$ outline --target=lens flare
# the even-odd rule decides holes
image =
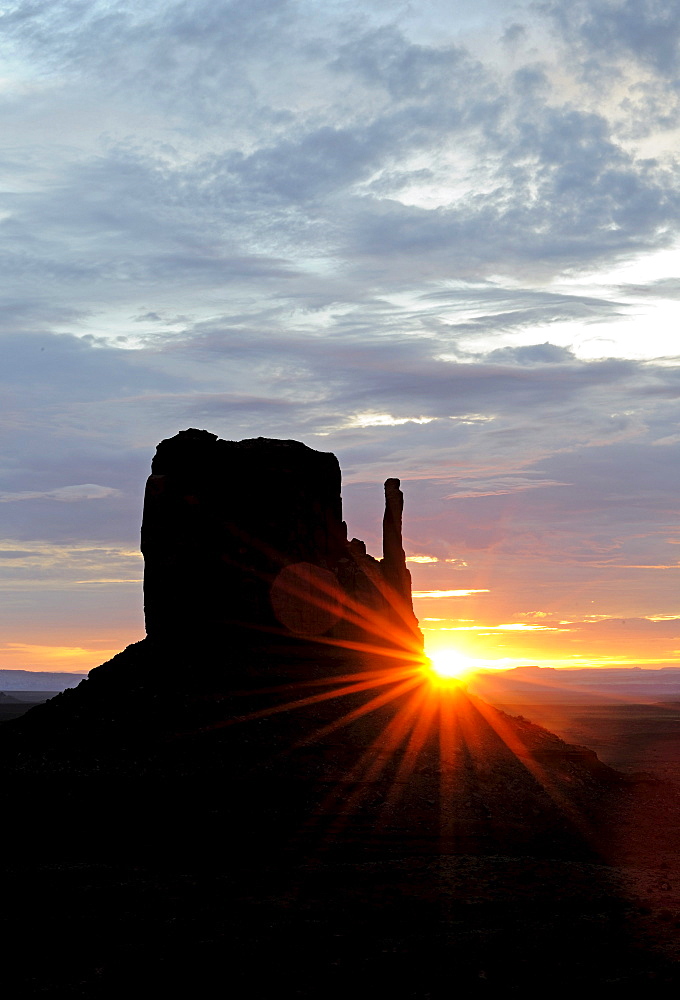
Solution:
[[[460,682],[475,669],[472,660],[453,648],[441,648],[428,652],[429,668],[434,680],[441,684]]]

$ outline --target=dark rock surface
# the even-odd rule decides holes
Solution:
[[[223,441],[205,431],[187,430],[159,444],[146,489],[141,544],[145,560],[144,597],[147,635],[167,641],[170,631],[179,639],[251,626],[255,629],[277,626],[270,599],[271,586],[279,573],[288,565],[306,563],[328,570],[336,567],[344,552],[346,540],[341,514],[339,465],[334,455],[317,452],[297,442],[261,439],[239,442]]]
[[[371,558],[360,540],[347,540],[341,512],[339,470],[335,458],[293,442],[227,442],[193,429],[160,444],[147,489],[144,516],[146,638],[91,672],[88,680],[0,728],[5,816],[4,937],[23,995],[118,996],[124,989],[204,995],[217,974],[230,996],[335,996],[373,991],[372,980],[396,997],[449,997],[454,992],[520,991],[555,981],[571,986],[671,984],[677,977],[667,955],[645,930],[645,917],[612,860],[639,837],[663,855],[662,830],[677,821],[677,804],[659,785],[638,788],[583,747],[573,746],[526,720],[505,715],[459,687],[438,688],[424,667],[401,539],[402,502],[399,480],[387,480],[383,561]],[[612,833],[626,830],[625,848]]]
[[[297,442],[260,438],[238,442],[224,441],[206,431],[189,429],[159,444],[145,493],[141,546],[145,560],[144,595],[147,636],[164,642],[247,633],[251,645],[263,633],[281,630],[302,636],[322,635],[388,643],[387,620],[422,649],[422,641],[410,602],[410,582],[401,541],[401,496],[396,479],[386,483],[385,552],[382,564],[366,555],[365,546],[356,539],[349,543],[342,513],[340,468],[334,455],[313,450]],[[399,611],[395,617],[391,589],[400,596]],[[376,621],[367,611],[382,614],[386,621]]]
[[[411,588],[411,577],[406,567],[405,554],[402,543],[403,494],[400,488],[400,479],[389,478],[385,483],[385,511],[383,521],[383,572],[386,580],[398,596],[412,607]]]

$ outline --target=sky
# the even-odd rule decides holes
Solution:
[[[1,247],[0,660],[2,669],[85,671],[143,635],[139,533],[144,483],[157,442],[187,427],[205,428],[224,438],[289,437],[339,456],[348,529],[379,557],[383,479],[399,476],[405,495],[405,545],[414,582],[415,604],[429,648],[449,646],[490,666],[661,666],[679,662],[679,471],[680,172],[680,7],[662,0],[475,1],[149,0],[21,0],[0,3]]]

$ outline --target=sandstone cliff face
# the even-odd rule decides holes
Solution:
[[[300,443],[260,438],[231,443],[203,430],[189,429],[159,444],[146,489],[141,543],[145,562],[144,598],[147,635],[164,641],[187,640],[198,634],[216,638],[230,631],[248,630],[252,638],[277,633],[386,645],[402,642],[416,650],[423,642],[412,610],[410,581],[401,540],[402,497],[398,480],[387,480],[383,561],[371,558],[360,540],[348,540],[342,512],[340,467],[334,455],[316,451]]]

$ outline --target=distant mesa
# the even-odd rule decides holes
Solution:
[[[19,670],[7,669],[9,670],[0,670],[0,689],[10,692],[36,692],[45,693],[47,697],[52,693],[56,693],[77,685],[83,680],[85,675],[81,673]]]

